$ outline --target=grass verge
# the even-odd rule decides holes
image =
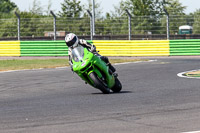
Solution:
[[[183,75],[190,77],[200,77],[200,70],[196,70],[198,71],[194,71],[186,73]]]
[[[68,59],[39,59],[23,60],[14,59],[12,60],[0,60],[0,71],[16,70],[31,69],[48,68],[64,67],[69,66],[68,61]],[[110,61],[112,64],[117,63],[130,62],[141,61],[143,60],[137,59],[110,59]],[[145,61],[144,59],[143,61]]]

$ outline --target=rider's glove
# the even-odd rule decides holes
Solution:
[[[93,46],[90,51],[93,53],[96,52],[96,48],[97,47]]]

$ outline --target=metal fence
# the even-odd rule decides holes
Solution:
[[[18,17],[14,18],[4,19],[0,19],[0,40],[32,40],[36,39],[45,40],[59,40],[64,38],[65,34],[70,33],[68,32],[73,32],[82,37],[86,39],[97,39],[110,40],[108,39],[116,40],[123,39],[121,40],[131,39],[129,40],[144,39],[186,39],[184,38],[191,39],[200,38],[200,16],[190,16],[186,15],[178,16],[131,16],[116,18],[103,18],[95,20],[95,34],[92,33],[93,29],[92,28],[92,19],[88,16],[83,17],[79,18],[63,18],[57,17],[53,15],[49,17],[25,18],[21,18],[18,14]],[[179,26],[183,25],[188,25],[193,26],[193,33],[190,35],[179,35]]]

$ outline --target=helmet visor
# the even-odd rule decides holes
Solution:
[[[74,37],[71,41],[67,42],[67,46],[70,47],[71,47],[76,43],[77,39],[77,37]]]

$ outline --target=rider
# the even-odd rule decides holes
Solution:
[[[67,46],[68,46],[69,62],[71,66],[72,69],[73,64],[72,59],[71,55],[72,57],[72,52],[71,52],[73,48],[78,47],[76,46],[80,45],[87,48],[88,50],[98,56],[108,65],[110,70],[109,72],[114,73],[116,71],[114,67],[111,64],[106,56],[102,56],[99,54],[98,53],[96,50],[96,49],[95,45],[89,43],[85,40],[81,39],[77,39],[79,38],[73,33],[70,33],[66,35],[65,40]],[[72,70],[73,72],[73,69]]]

